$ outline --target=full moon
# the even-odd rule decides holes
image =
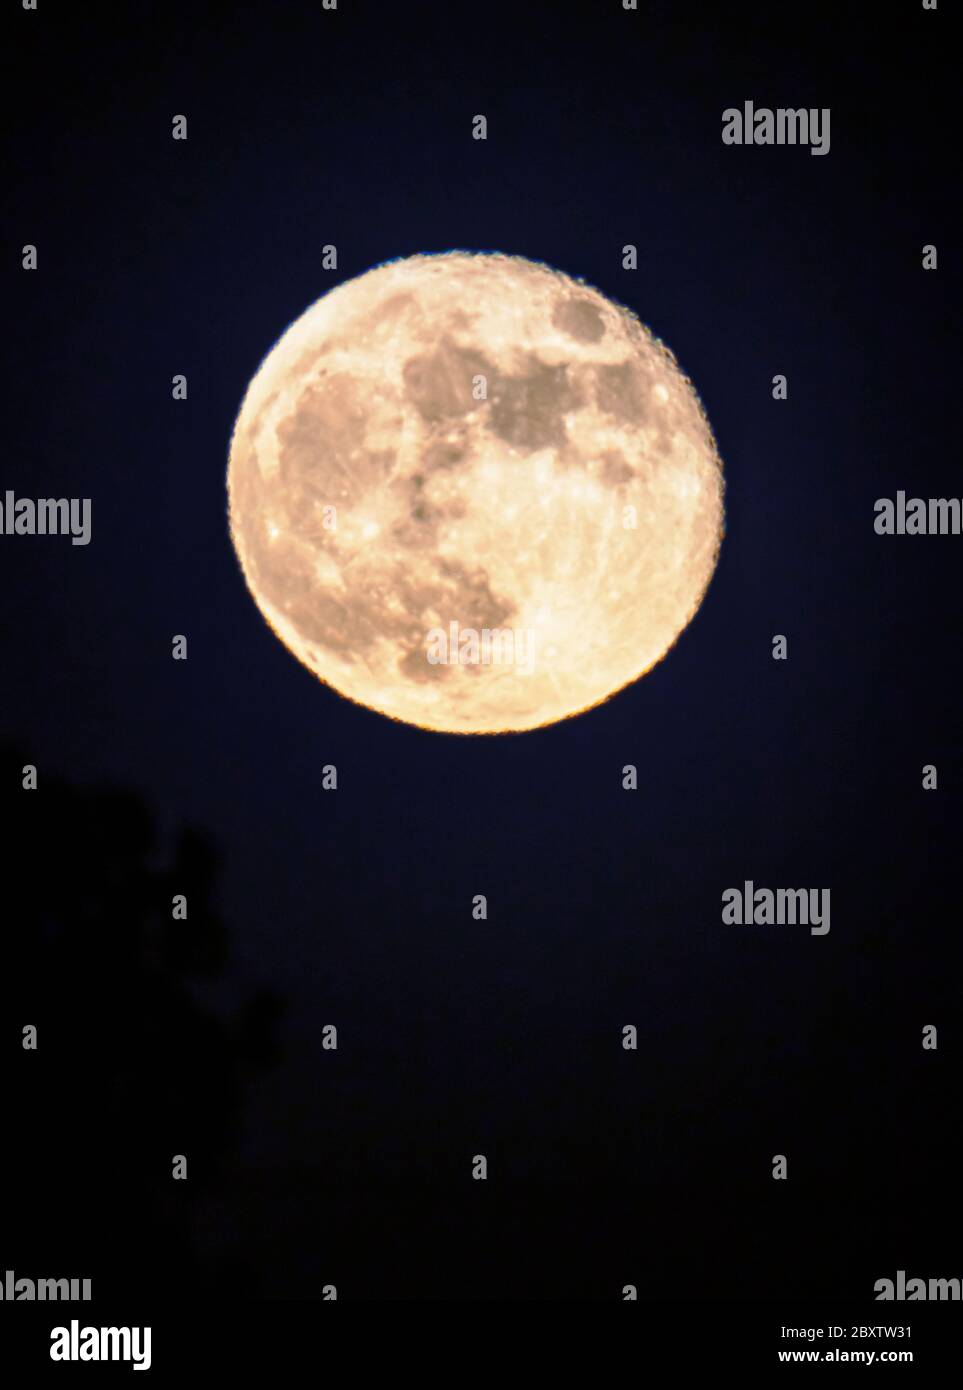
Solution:
[[[290,325],[260,365],[244,397],[231,440],[228,479],[230,528],[247,586],[270,627],[300,661],[341,695],[395,719],[437,731],[480,735],[535,729],[590,709],[645,673],[664,656],[697,611],[714,570],[723,529],[723,478],[713,437],[695,390],[668,349],[631,313],[585,283],[542,264],[507,255],[455,252],[391,261],[331,290]]]

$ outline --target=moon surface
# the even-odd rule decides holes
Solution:
[[[657,664],[694,616],[713,573],[723,530],[723,478],[714,440],[698,397],[671,353],[629,312],[587,285],[543,264],[499,254],[454,252],[389,262],[331,290],[292,323],[263,361],[248,388],[234,428],[228,472],[230,526],[246,583],[269,626],[306,667],[341,694],[387,716],[433,730],[476,734],[528,730],[567,718],[601,702]]]

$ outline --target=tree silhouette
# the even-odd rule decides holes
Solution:
[[[220,856],[208,836],[183,827],[167,851],[149,805],[136,792],[75,787],[40,768],[38,789],[24,790],[22,768],[31,760],[21,749],[0,750],[0,781],[7,804],[7,934],[3,1020],[8,1142],[4,1147],[5,1265],[28,1277],[92,1277],[95,1297],[113,1291],[188,1293],[213,1277],[194,1259],[194,1198],[220,1189],[237,1150],[245,1088],[253,1070],[276,1062],[279,998],[261,989],[226,1018],[204,1000],[205,986],[226,976],[229,933],[214,904]],[[187,1157],[187,1182],[174,1181],[171,1162],[177,1153]],[[187,920],[175,920],[171,902],[175,894],[187,896]],[[38,1029],[37,1050],[25,1048],[23,1029]]]

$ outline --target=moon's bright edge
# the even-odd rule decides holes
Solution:
[[[434,730],[469,734],[528,730],[572,716],[606,699],[658,663],[694,615],[713,574],[723,529],[723,478],[714,440],[697,395],[670,352],[631,313],[579,280],[519,257],[453,252],[390,262],[336,287],[292,323],[261,364],[246,393],[231,440],[228,482],[231,533],[248,587],[267,622],[296,657],[340,694],[391,717]]]

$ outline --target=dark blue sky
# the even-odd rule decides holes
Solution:
[[[0,538],[3,734],[42,769],[79,785],[116,784],[137,790],[166,827],[200,825],[219,849],[217,899],[230,936],[233,986],[267,984],[284,999],[280,1064],[247,1095],[235,1190],[218,1218],[228,1229],[237,1190],[257,1216],[241,1240],[270,1293],[309,1284],[328,1213],[318,1190],[358,1212],[381,1204],[424,1231],[434,1183],[457,1212],[470,1153],[489,1153],[518,1213],[553,1183],[579,1210],[577,1273],[558,1264],[551,1202],[531,1230],[504,1215],[504,1264],[488,1249],[485,1267],[527,1289],[548,1277],[598,1290],[651,1241],[724,1242],[746,1289],[754,1289],[771,1154],[792,1151],[807,1195],[775,1263],[788,1287],[809,1259],[802,1211],[842,1209],[865,1184],[914,1188],[920,1175],[881,1119],[918,1097],[919,1027],[941,1021],[948,1050],[959,1046],[954,878],[959,819],[960,537],[878,538],[872,504],[883,495],[959,496],[957,271],[946,136],[956,92],[940,18],[847,6],[598,6],[452,6],[283,5],[280,13],[135,3],[121,7],[45,5],[12,23],[21,94],[6,132],[7,445],[1,485],[27,496],[91,496],[93,543]],[[701,395],[725,465],[727,532],[717,572],[699,614],[661,666],[605,706],[549,730],[498,739],[447,738],[385,721],[323,689],[272,636],[247,593],[227,535],[224,480],[230,430],[251,374],[284,327],[326,289],[388,258],[455,247],[516,252],[582,277],[631,308],[670,346]],[[833,888],[832,934],[820,941],[790,928],[724,929],[719,894],[741,881]],[[832,150],[724,147],[720,113],[750,98],[758,105],[832,108]],[[376,1221],[337,1248],[359,1287],[381,1289],[386,1259]],[[417,1287],[470,1281],[440,1224]],[[937,1096],[913,1133],[944,1153],[951,1142]],[[711,1226],[737,1184],[748,1207],[739,1233]],[[313,1196],[297,1217],[280,1209],[300,1182]],[[339,1053],[320,1052],[320,1026],[339,1024]],[[20,271],[19,246],[38,244],[39,272]],[[922,764],[939,766],[940,792],[921,792]],[[170,660],[171,634],[188,635],[189,661]],[[640,1053],[622,1053],[619,1032],[638,1025]],[[338,765],[338,793],[321,792],[321,766]],[[471,921],[471,897],[489,896],[488,924]],[[639,792],[621,791],[624,763],[639,766]],[[788,635],[789,661],[771,660],[772,634]],[[188,115],[188,142],[170,140],[173,114]],[[173,373],[188,375],[189,400],[171,401]],[[939,246],[938,272],[920,269],[925,242]],[[487,114],[488,142],[470,139],[473,114]],[[323,244],[338,245],[338,272],[321,270]],[[774,373],[788,376],[788,401],[771,400]],[[627,242],[638,246],[638,271],[620,265]]]

